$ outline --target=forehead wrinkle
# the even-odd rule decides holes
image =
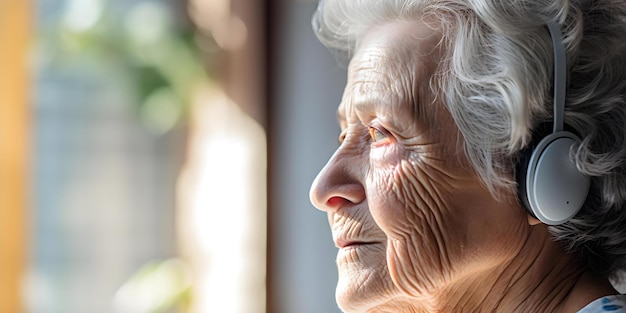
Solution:
[[[342,103],[343,113],[352,115],[352,119],[358,118],[355,113],[361,113],[367,120],[374,115],[388,121],[403,120],[405,126],[423,119],[429,120],[433,118],[429,112],[435,99],[431,89],[431,79],[436,69],[440,54],[442,35],[432,28],[420,24],[399,22],[387,24],[373,29],[363,39],[349,67],[348,83]]]
[[[395,49],[391,49],[387,46],[381,46],[376,45],[363,48],[355,59],[351,67],[351,77],[349,97],[352,106],[358,111],[364,113],[383,113],[381,109],[383,108],[395,110],[400,105],[405,105],[412,97],[412,91],[407,89],[406,81],[410,81],[414,78],[402,60],[397,54]]]

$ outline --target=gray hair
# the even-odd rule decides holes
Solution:
[[[438,29],[443,33],[444,56],[430,82],[432,90],[450,112],[463,136],[465,153],[484,184],[496,195],[503,189],[516,190],[514,174],[520,151],[529,145],[538,126],[552,120],[552,45],[546,22],[556,22],[562,27],[569,68],[565,123],[583,139],[570,153],[580,171],[591,176],[591,189],[584,207],[572,220],[562,225],[550,227],[553,236],[572,252],[578,253],[592,271],[616,279],[626,267],[626,7],[625,1],[595,0],[518,0],[514,1],[474,0],[321,0],[313,20],[313,27],[320,41],[330,49],[350,56],[358,47],[358,41],[372,26],[391,21],[436,20]]]

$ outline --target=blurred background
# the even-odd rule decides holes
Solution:
[[[345,71],[315,39],[309,23],[317,1],[299,0],[0,0],[0,313],[198,312],[283,312],[296,313],[339,312],[333,299],[336,279],[335,253],[325,214],[314,209],[307,198],[310,183],[334,150],[338,131],[335,112],[345,81]]]

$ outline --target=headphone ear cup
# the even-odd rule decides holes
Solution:
[[[518,193],[518,197],[522,205],[526,210],[528,214],[535,218],[536,217],[531,208],[528,200],[526,179],[528,171],[529,163],[535,147],[534,145],[533,145],[520,151],[519,156],[518,162],[516,166],[516,177]]]
[[[531,154],[524,181],[518,182],[525,185],[525,192],[520,195],[525,198],[532,215],[544,223],[550,225],[557,225],[569,221],[582,207],[588,194],[590,183],[590,178],[580,172],[569,158],[569,153],[571,146],[580,141],[573,133],[562,131],[545,136]]]

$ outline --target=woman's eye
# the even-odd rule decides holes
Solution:
[[[389,135],[382,131],[374,127],[370,127],[369,129],[369,133],[371,138],[373,142],[378,143],[383,143],[391,141]]]

